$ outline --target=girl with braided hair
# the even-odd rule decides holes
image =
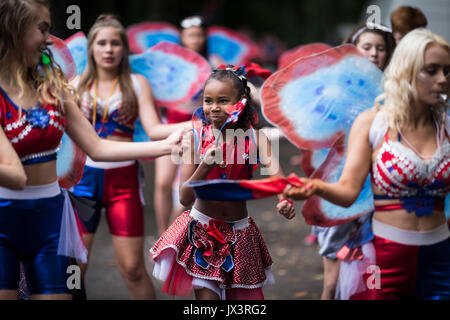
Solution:
[[[169,156],[157,158],[155,161],[155,178],[154,207],[159,237],[170,225],[185,209],[178,202],[175,195],[178,188],[180,167],[169,160]],[[180,22],[180,45],[201,55],[207,60],[207,26],[203,18],[199,16],[187,17]],[[201,103],[201,93],[199,92],[190,100],[181,105],[179,109],[171,108],[162,108],[167,124],[173,125],[190,121],[192,117],[192,113]]]
[[[182,145],[185,153],[181,174],[180,201],[184,206],[192,206],[192,209],[181,214],[155,244],[151,250],[151,255],[155,262],[153,274],[156,278],[165,281],[162,291],[170,294],[185,295],[195,290],[196,299],[263,299],[262,286],[274,281],[270,269],[272,261],[263,239],[256,225],[248,213],[245,201],[232,202],[216,201],[209,201],[197,198],[189,184],[195,181],[217,179],[249,179],[257,166],[258,154],[270,175],[283,175],[276,160],[270,152],[270,142],[266,137],[254,129],[255,120],[254,113],[250,106],[250,92],[243,68],[226,67],[222,65],[212,72],[204,87],[203,96],[203,106],[194,113],[202,119],[202,125],[184,136]],[[283,199],[277,206],[278,212],[290,220],[295,213],[292,203]],[[246,132],[245,136],[235,135],[240,130]],[[267,146],[268,152],[263,149],[262,145]]]

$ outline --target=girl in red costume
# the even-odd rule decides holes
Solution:
[[[2,146],[7,138],[19,157],[25,170],[27,184],[24,190],[17,191],[0,186],[0,299],[16,299],[20,272],[19,262],[23,264],[28,286],[32,299],[70,299],[71,295],[67,286],[68,270],[71,256],[86,262],[86,251],[80,238],[73,210],[67,191],[61,190],[57,182],[56,155],[64,131],[91,158],[97,161],[121,161],[165,155],[177,150],[182,130],[176,132],[165,141],[137,143],[100,139],[80,110],[72,97],[73,89],[68,83],[60,68],[56,65],[48,48],[51,43],[50,33],[51,21],[47,2],[43,0],[2,0],[0,4],[0,27],[2,34],[0,42],[0,142]],[[5,162],[15,161],[12,154]]]
[[[254,129],[254,111],[249,107],[250,89],[242,69],[221,66],[211,74],[204,87],[202,112],[203,126],[190,132],[189,139],[185,136],[182,144],[188,148],[181,172],[180,200],[183,205],[188,206],[193,205],[192,210],[183,212],[150,250],[155,263],[153,275],[157,278],[166,282],[162,290],[171,294],[183,295],[195,290],[196,299],[263,299],[262,285],[273,282],[273,277],[270,270],[272,260],[261,235],[255,223],[248,215],[246,202],[225,202],[196,199],[193,190],[186,184],[197,180],[222,179],[249,179],[257,165],[257,153],[261,158],[261,163],[267,164],[266,170],[272,175],[282,175],[277,162],[271,154],[270,143],[266,137]],[[290,201],[282,198],[277,206],[277,211],[290,220],[295,214],[294,207]],[[240,129],[248,135],[236,136],[228,134]],[[240,113],[239,119],[229,120]],[[268,148],[261,148],[262,144]]]
[[[166,138],[174,129],[186,126],[191,128],[191,123],[168,125],[162,125],[158,117],[153,100],[152,91],[148,82],[143,76],[131,73],[128,57],[129,47],[125,29],[115,17],[107,15],[100,15],[88,34],[88,64],[84,73],[72,81],[81,98],[80,109],[102,139],[114,141],[132,141],[135,121],[138,115],[148,136],[154,140]],[[152,282],[146,271],[143,254],[144,218],[141,186],[143,177],[137,161],[107,162],[97,162],[88,157],[81,182],[73,190],[75,195],[88,198],[95,201],[95,214],[85,224],[87,231],[83,238],[89,251],[92,246],[95,233],[99,223],[101,209],[105,209],[118,264],[118,268],[128,287],[132,298],[139,299],[150,299],[155,298]],[[83,265],[83,274],[87,266]]]

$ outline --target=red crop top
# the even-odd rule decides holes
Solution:
[[[238,137],[234,137],[233,146],[226,144],[222,144],[223,156],[224,161],[223,165],[217,165],[211,170],[206,179],[208,180],[219,179],[239,180],[240,179],[251,179],[253,172],[257,167],[259,162],[257,147],[254,134],[254,129],[251,129],[251,134],[242,137],[243,141],[239,141]],[[195,140],[195,146],[197,151],[200,155],[200,160],[202,160],[204,155],[208,149],[215,145],[216,141],[213,134],[212,125],[208,125],[199,129],[193,129]],[[227,155],[227,151],[231,151],[231,155]],[[201,144],[199,143],[199,139],[201,139]]]
[[[56,160],[56,154],[59,148],[66,124],[65,119],[58,107],[50,104],[39,105],[28,110],[22,109],[20,119],[19,116],[19,108],[9,97],[4,90],[0,89],[0,122],[1,126],[24,165]]]
[[[372,165],[371,174],[373,184],[383,193],[374,195],[374,200],[399,199],[403,202],[399,205],[375,206],[376,211],[383,211],[403,208],[410,212],[414,211],[417,216],[430,215],[436,209],[443,210],[445,197],[450,190],[450,144],[446,127],[439,128],[436,124],[437,131],[436,136],[438,148],[429,161],[425,161],[411,149],[401,143],[401,134],[398,135],[398,141],[390,141],[388,133],[388,127],[379,111],[373,122],[369,139],[373,149],[379,144],[380,140],[384,140]]]
[[[96,118],[98,119],[95,125],[95,130],[100,137],[104,138],[108,136],[117,136],[131,139],[133,136],[135,128],[135,122],[137,118],[137,114],[131,115],[123,111],[122,106],[122,92],[116,92],[110,97],[109,101],[105,102],[101,98],[97,97],[97,103]],[[93,121],[93,105],[94,99],[88,91],[85,91],[82,95],[80,108],[87,119],[91,122]],[[132,73],[131,78],[136,96],[139,97],[141,89],[137,77]],[[104,112],[105,106],[108,102],[107,118],[106,121],[102,123],[102,117]],[[78,87],[79,80],[74,83],[75,87]]]

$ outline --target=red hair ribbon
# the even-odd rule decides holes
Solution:
[[[243,70],[245,75],[250,78],[252,77],[259,76],[264,79],[266,79],[272,74],[270,70],[266,69],[264,69],[259,65],[255,63],[249,62],[247,62],[241,66],[227,67],[226,65],[222,64],[217,67],[217,69],[224,70],[230,70],[239,74],[239,71]]]
[[[255,77],[253,76],[258,76],[264,79],[267,79],[272,73],[270,70],[266,69],[264,69],[259,65],[255,63],[249,62],[248,62],[243,65],[247,73],[247,77],[250,78]]]

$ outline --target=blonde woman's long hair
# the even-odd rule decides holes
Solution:
[[[87,66],[80,79],[78,87],[78,92],[80,96],[85,92],[89,90],[90,87],[98,77],[97,68],[93,53],[93,48],[94,42],[100,30],[106,27],[113,27],[119,32],[123,47],[123,56],[118,68],[119,83],[122,94],[122,103],[121,107],[125,112],[127,114],[133,116],[137,114],[138,104],[137,98],[133,86],[131,78],[131,69],[128,58],[129,52],[130,52],[128,39],[124,28],[117,18],[111,15],[100,15],[88,33],[88,61]]]
[[[60,67],[56,64],[50,51],[45,50],[50,59],[50,64],[44,64],[41,62],[36,66],[32,68],[28,67],[24,45],[26,34],[31,26],[38,21],[38,8],[43,7],[50,8],[47,0],[0,0],[0,77],[11,85],[19,88],[19,99],[23,96],[27,83],[32,82],[36,89],[39,97],[39,102],[43,104],[48,103],[59,107],[59,109],[64,113],[64,102],[66,98],[72,95],[73,89],[68,82]]]
[[[395,50],[390,63],[385,72],[384,93],[376,98],[376,104],[385,115],[391,128],[396,128],[397,124],[401,127],[411,121],[411,107],[417,99],[416,80],[418,74],[424,65],[424,55],[426,50],[430,45],[435,44],[439,45],[446,49],[450,54],[450,44],[442,37],[426,29],[420,28],[410,32],[400,41]],[[443,120],[443,114],[446,110],[445,102],[431,107],[431,110],[436,120],[441,124]]]

